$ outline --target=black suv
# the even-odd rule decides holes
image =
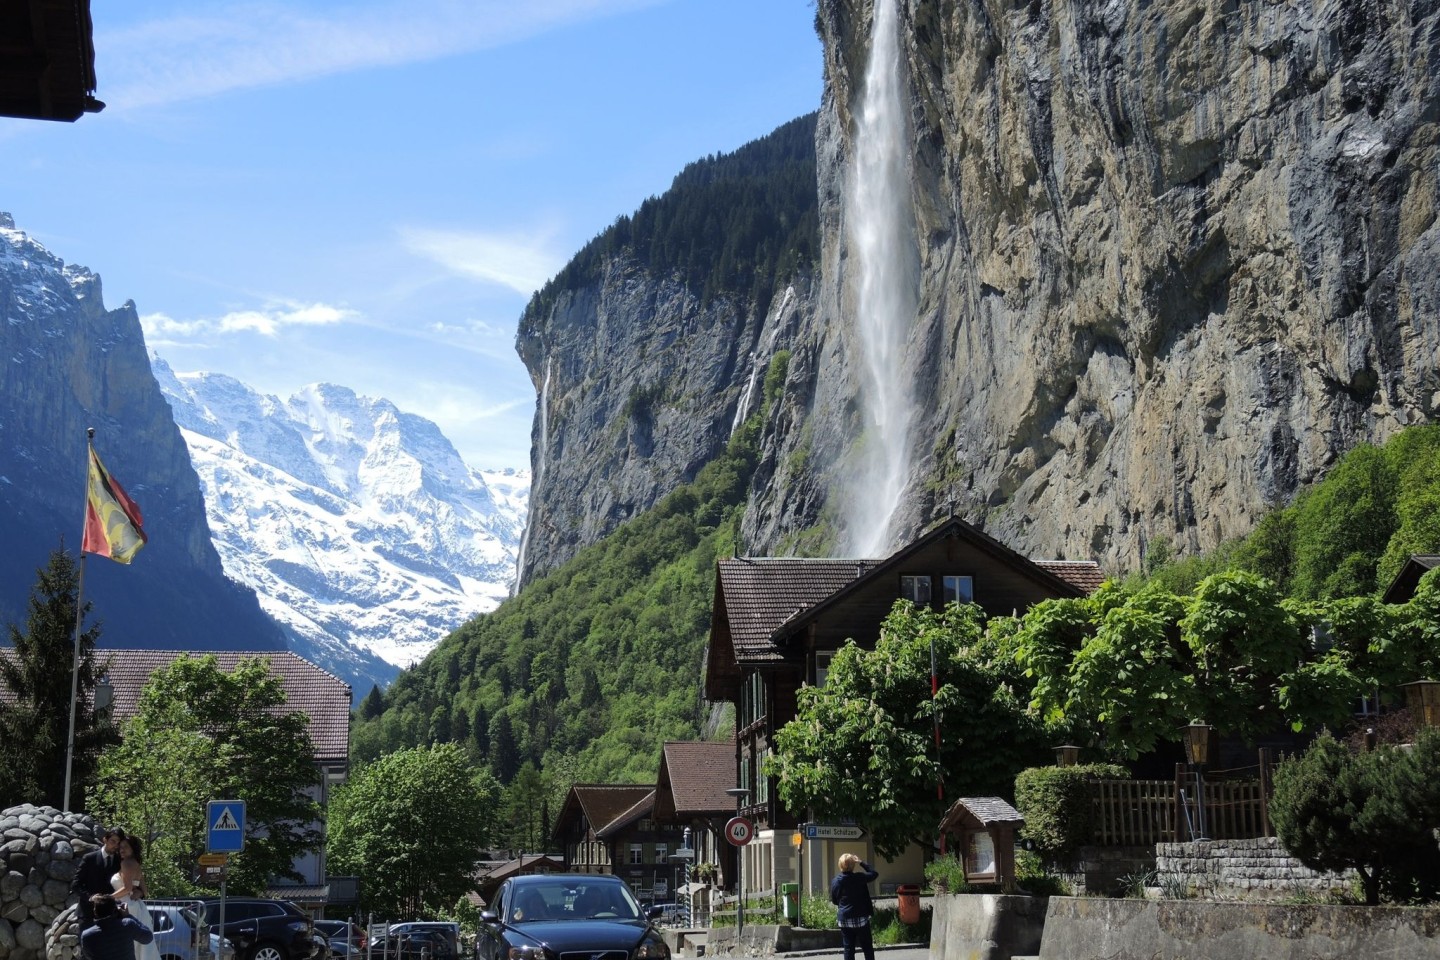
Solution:
[[[311,960],[318,957],[320,941],[315,936],[312,918],[289,901],[241,897],[225,899],[225,919],[223,930],[220,926],[221,902],[218,898],[203,900],[206,921],[214,932],[218,932],[233,942],[238,960]]]

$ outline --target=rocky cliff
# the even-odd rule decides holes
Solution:
[[[1295,2],[878,0],[897,3],[905,218],[911,224],[913,307],[886,375],[905,384],[904,485],[887,535],[891,544],[954,512],[1032,556],[1093,557],[1115,572],[1134,568],[1159,541],[1187,553],[1248,531],[1260,515],[1324,472],[1340,452],[1432,417],[1440,397],[1440,271],[1435,270],[1440,4],[1364,0]],[[870,0],[819,0],[816,23],[824,39],[826,83],[816,137],[821,244],[816,286],[801,293],[794,316],[744,324],[698,323],[655,309],[684,295],[638,278],[617,261],[584,308],[605,326],[588,355],[521,344],[533,372],[552,362],[550,435],[536,437],[550,476],[537,475],[535,547],[558,536],[584,539],[691,469],[706,444],[669,442],[680,435],[715,438],[748,380],[746,357],[760,342],[793,351],[784,402],[775,406],[746,529],[747,550],[783,549],[817,525],[825,549],[845,549],[858,504],[876,495],[849,482],[857,462],[888,432],[868,418],[861,347],[853,180],[876,10]],[[591,448],[555,431],[561,408],[576,414],[583,383]],[[547,515],[563,484],[579,484],[593,503],[574,516]],[[615,416],[638,389],[647,399],[648,431]],[[651,390],[657,371],[695,388],[677,396]],[[614,472],[580,465],[601,453]],[[670,353],[647,354],[662,339]]]
[[[86,427],[96,428],[95,446],[106,466],[142,509],[149,542],[127,567],[96,556],[86,560],[84,597],[103,626],[101,648],[284,650],[282,632],[261,610],[254,594],[225,577],[207,526],[199,479],[151,369],[134,303],[106,310],[98,275],[64,262],[16,228],[9,214],[0,214],[0,413],[0,516],[4,517],[4,549],[0,551],[0,623],[24,624],[36,572],[61,545],[78,557],[85,507]]]
[[[902,533],[951,512],[976,520],[1009,544],[1037,556],[1096,557],[1113,569],[1131,568],[1158,539],[1189,552],[1247,531],[1261,513],[1319,475],[1346,449],[1432,417],[1436,404],[1440,277],[1436,271],[1437,5],[1358,0],[1343,3],[1051,2],[905,2],[899,11],[920,303],[896,374],[914,384],[910,482],[896,521]],[[860,80],[872,44],[870,3],[820,0],[827,78],[818,148],[826,291],[808,350],[823,358],[853,356],[852,287],[844,228]],[[811,418],[825,422],[852,390],[843,376],[795,383]],[[757,540],[775,540],[790,491],[776,485],[754,520]],[[812,429],[830,443],[813,462],[840,465],[856,430]]]

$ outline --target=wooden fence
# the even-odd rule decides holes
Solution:
[[[1173,780],[1095,780],[1092,785],[1093,843],[1102,846],[1137,846],[1196,839],[1251,839],[1273,835],[1268,808],[1272,762],[1267,752],[1262,750],[1259,766],[1241,771],[1216,771],[1201,778],[1179,763]],[[1196,785],[1203,782],[1203,803]]]

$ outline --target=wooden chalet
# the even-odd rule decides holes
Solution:
[[[805,812],[784,809],[760,770],[773,748],[774,732],[796,715],[797,692],[802,684],[823,684],[832,657],[849,638],[870,647],[878,640],[881,623],[899,597],[938,608],[952,600],[975,602],[990,615],[1011,615],[1046,599],[1085,596],[1104,580],[1093,561],[1030,561],[964,521],[951,518],[888,557],[880,559],[727,558],[718,562],[704,685],[705,698],[735,704],[737,731],[733,772],[736,784],[749,791],[741,811],[756,824],[756,838],[743,849],[745,891],[775,890],[778,883],[798,880],[807,893],[822,892],[840,852],[854,852],[872,862],[876,857],[866,841],[825,840],[805,843],[798,854],[792,843]],[[923,860],[918,850],[882,868],[881,892],[922,880]]]
[[[614,874],[626,880],[638,898],[645,902],[667,901],[674,895],[681,864],[669,856],[681,847],[682,828],[675,824],[659,824],[653,817],[657,790],[651,785],[620,784],[578,784],[572,787],[556,820],[554,837],[562,848],[566,872]]]
[[[722,741],[670,741],[663,745],[656,788],[654,817],[657,822],[676,826],[691,829],[690,847],[695,851],[691,867],[712,863],[718,870],[717,884],[721,886],[735,876],[736,850],[722,838],[724,825],[736,812],[736,801],[725,792],[735,785],[735,740]],[[692,886],[688,892],[693,895],[703,886],[692,871]]]

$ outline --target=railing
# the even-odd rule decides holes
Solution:
[[[1272,762],[1269,752],[1262,748],[1258,766],[1240,769],[1213,771],[1201,776],[1177,763],[1174,780],[1095,780],[1092,785],[1093,843],[1102,846],[1140,846],[1196,839],[1250,839],[1273,835],[1268,808]]]

